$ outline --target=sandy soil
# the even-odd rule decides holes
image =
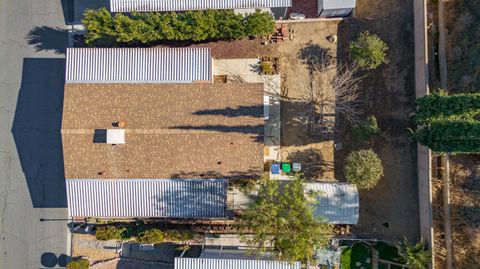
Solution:
[[[83,257],[87,259],[92,263],[98,261],[108,260],[119,256],[114,250],[110,249],[106,249],[102,246],[105,244],[114,244],[111,242],[106,243],[102,241],[97,241],[95,237],[91,235],[73,234],[72,243],[72,255],[75,257]]]
[[[353,228],[353,232],[359,236],[372,237],[395,241],[400,240],[405,236],[414,242],[420,238],[419,227],[418,192],[416,166],[416,145],[409,139],[407,127],[412,127],[408,115],[415,110],[414,71],[413,16],[413,5],[411,0],[364,0],[357,3],[356,18],[349,21],[342,22],[339,26],[339,41],[338,54],[339,59],[347,59],[346,51],[350,40],[354,40],[360,32],[367,30],[380,36],[390,47],[388,54],[389,63],[381,66],[376,70],[366,73],[363,85],[365,105],[365,114],[376,116],[382,135],[370,144],[357,144],[352,141],[349,130],[345,130],[337,139],[344,144],[344,150],[337,152],[335,163],[337,179],[343,179],[341,168],[345,157],[351,150],[371,147],[381,158],[384,168],[384,176],[379,184],[374,189],[360,192],[360,215],[359,224]]]

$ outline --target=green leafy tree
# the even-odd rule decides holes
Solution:
[[[387,56],[388,47],[386,43],[380,39],[377,35],[371,34],[367,31],[360,34],[356,41],[351,42],[349,46],[349,51],[352,58],[360,68],[367,70],[372,70],[376,68],[383,63],[388,63]]]
[[[272,33],[275,29],[275,21],[271,14],[264,12],[259,11],[261,10],[256,10],[254,13],[250,14],[246,17],[245,24],[245,29],[246,35],[251,36],[265,36]]]
[[[88,269],[89,267],[89,261],[85,259],[79,258],[74,258],[66,265],[66,269]]]
[[[276,181],[267,179],[263,179],[258,192],[258,196],[255,202],[247,209],[242,212],[241,220],[245,228],[249,231],[253,232],[253,237],[246,239],[248,244],[265,253],[272,246],[277,252],[277,258],[282,260],[307,262],[312,260],[316,248],[326,245],[331,234],[330,226],[326,225],[322,220],[315,217],[313,211],[313,202],[305,192],[304,187],[304,181],[298,174],[293,181],[281,185]]]
[[[274,28],[275,22],[272,16],[267,13],[263,13],[258,11],[249,15],[245,19],[243,16],[235,14],[232,10],[222,10],[188,11],[179,13],[171,12],[166,13],[150,12],[133,12],[127,15],[120,13],[113,16],[104,8],[97,10],[87,10],[84,14],[83,23],[87,31],[85,42],[92,45],[100,44],[127,43],[149,43],[164,40],[185,40],[198,41],[242,38],[246,36],[252,36],[263,35],[272,32]],[[248,26],[249,32],[245,32]]]
[[[430,252],[427,248],[426,242],[423,240],[415,244],[410,243],[405,237],[403,242],[397,245],[399,255],[401,256],[401,261],[408,265],[413,269],[425,269],[429,268],[429,264],[431,263],[431,256]]]
[[[115,21],[110,12],[106,8],[102,8],[98,10],[87,9],[84,13],[82,23],[86,27],[87,31],[85,35],[85,42],[88,44],[95,43],[99,43],[106,42],[104,43],[112,42],[116,36],[115,29]]]
[[[222,22],[217,24],[218,30],[217,36],[216,38],[220,39],[224,39],[228,40],[241,38],[245,36],[245,26],[243,22],[243,16],[239,14],[235,14],[234,10],[227,10],[223,12],[215,12],[215,20],[218,22]]]
[[[380,134],[380,130],[378,126],[376,119],[374,115],[370,116],[365,120],[355,124],[352,129],[354,136],[362,140],[369,140],[376,136]]]
[[[366,150],[360,150],[351,152],[347,157],[345,161],[343,171],[346,178],[348,182],[356,185],[360,189],[370,189],[376,186],[383,175],[383,166],[381,161],[377,154],[370,149]]]

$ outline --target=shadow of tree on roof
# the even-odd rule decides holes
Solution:
[[[244,179],[249,178],[254,179],[258,178],[262,173],[260,169],[251,168],[244,171],[229,171],[228,173],[224,173],[217,171],[192,171],[194,172],[181,171],[170,175],[170,178],[179,179],[229,179],[227,180]]]
[[[250,106],[239,106],[235,108],[228,107],[223,109],[208,109],[195,111],[193,114],[196,115],[215,115],[229,117],[251,117],[260,118],[264,116],[263,105],[252,105]]]
[[[256,125],[240,125],[236,126],[216,125],[207,125],[195,126],[189,125],[169,127],[169,129],[190,130],[201,130],[214,132],[229,133],[250,134],[253,141],[257,143],[264,143],[264,124],[258,124]]]
[[[55,51],[56,54],[65,54],[68,41],[68,31],[60,28],[56,28],[45,26],[35,27],[30,31],[26,37],[28,44],[33,45],[37,52],[40,51],[50,50]]]

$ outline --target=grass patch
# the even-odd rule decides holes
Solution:
[[[372,255],[370,247],[362,243],[357,243],[350,248],[347,248],[342,251],[341,260],[341,269],[355,269],[363,267],[365,269],[372,269],[371,257]]]

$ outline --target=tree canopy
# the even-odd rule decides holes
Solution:
[[[441,90],[440,92],[431,94],[417,100],[418,109],[414,118],[415,124],[422,125],[414,134],[414,138],[421,143],[427,146],[436,152],[447,153],[476,153],[480,152],[480,123],[477,118],[480,114],[480,94],[462,94],[448,95]]]
[[[87,30],[85,41],[88,45],[99,44],[110,44],[114,42],[121,43],[150,43],[158,41],[171,40],[186,41],[225,40],[236,39],[251,36],[256,36],[267,35],[273,32],[275,28],[275,19],[268,13],[259,11],[259,10],[245,16],[235,14],[233,10],[212,10],[158,13],[160,12],[133,12],[127,15],[122,13],[117,13],[114,16],[104,8],[96,10],[86,10],[84,14],[82,22]]]
[[[304,181],[300,175],[297,175],[293,181],[285,182],[281,184],[276,181],[267,179],[263,179],[260,185],[257,198],[253,204],[247,209],[242,212],[241,220],[244,228],[253,233],[252,238],[246,239],[249,244],[262,252],[266,252],[271,247],[275,248],[278,259],[282,260],[307,262],[312,260],[316,248],[320,247],[328,243],[331,233],[330,226],[326,225],[323,220],[315,217],[313,210],[313,199],[310,199],[310,195],[306,194],[304,188]]]
[[[354,41],[350,43],[349,47],[349,51],[352,58],[358,66],[362,69],[371,70],[376,68],[383,63],[388,63],[386,56],[388,49],[388,45],[375,34],[371,34],[367,31],[361,33],[359,37]]]
[[[370,189],[376,186],[383,175],[383,166],[381,161],[377,154],[370,149],[366,150],[360,150],[351,152],[347,157],[345,161],[343,170],[346,178],[348,182],[356,185],[360,189]]]

